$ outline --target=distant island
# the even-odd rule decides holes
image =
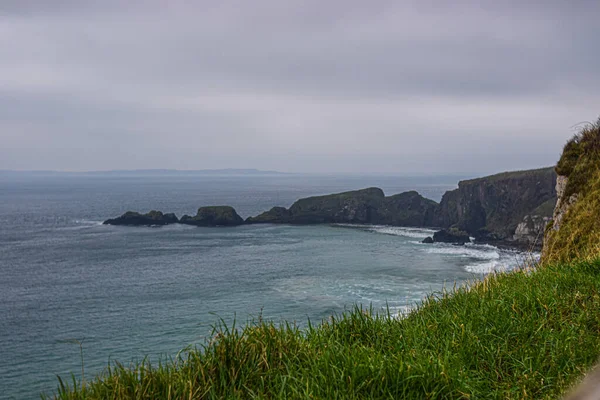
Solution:
[[[476,242],[512,247],[541,249],[544,228],[551,219],[556,202],[556,185],[557,175],[552,167],[532,170],[509,172],[459,182],[458,188],[445,193],[440,203],[425,198],[414,190],[386,197],[382,190],[374,187],[359,190],[300,199],[289,207],[275,207],[256,216],[243,220],[232,206],[199,207],[196,216],[184,216],[179,220],[174,214],[153,210],[146,214],[129,211],[119,217],[103,221],[108,225],[151,226],[178,223],[205,227],[228,226],[237,226],[245,224],[334,224],[338,223],[365,224],[436,228],[441,230],[430,238],[426,239],[425,243],[442,242],[461,244],[469,242],[472,236]]]

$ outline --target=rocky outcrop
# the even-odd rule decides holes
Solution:
[[[568,183],[568,177],[559,175],[557,178],[556,185],[557,200],[555,209],[554,210],[552,218],[553,223],[552,228],[555,231],[559,231],[561,223],[565,215],[568,210],[578,199],[579,193],[574,193],[568,196],[565,196],[566,190]]]
[[[452,228],[450,229],[445,229],[435,232],[432,239],[433,243],[440,242],[445,243],[449,243],[463,245],[471,241],[469,236],[466,232],[456,229]]]
[[[142,226],[158,226],[172,224],[179,222],[176,216],[172,213],[164,214],[159,211],[152,210],[149,213],[143,214],[136,212],[129,211],[118,217],[113,219],[109,219],[103,222],[103,224],[108,225]]]
[[[329,195],[311,197],[298,200],[288,209],[281,207],[275,207],[270,210],[255,217],[251,217],[246,220],[247,223],[279,223],[302,224],[339,223],[370,224],[380,224],[402,226],[431,226],[434,220],[437,203],[423,197],[415,191],[408,192],[388,197],[378,187],[359,190]]]
[[[538,247],[543,242],[544,232],[547,225],[551,220],[551,218],[538,215],[526,215],[522,222],[517,225],[513,238],[514,241],[524,244],[533,245],[531,246]]]
[[[441,227],[453,227],[466,232],[481,242],[502,241],[515,241],[515,232],[517,227],[527,215],[537,219],[548,217],[556,197],[555,192],[556,174],[552,168],[503,173],[492,176],[459,182],[459,188],[445,193],[437,211],[436,220]],[[528,243],[532,238],[519,235],[517,240],[524,240]]]
[[[179,222],[183,224],[206,227],[223,226],[237,226],[243,224],[244,220],[239,216],[233,207],[229,206],[211,206],[209,207],[202,207],[198,209],[197,215],[192,217],[187,215],[184,215]]]

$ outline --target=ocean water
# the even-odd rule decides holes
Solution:
[[[438,202],[444,192],[456,186],[456,178],[352,177],[285,175],[218,176],[153,174],[25,175],[0,173],[0,399],[38,398],[41,392],[52,394],[57,386],[56,374],[68,378],[72,372],[79,380],[81,365],[77,340],[83,341],[85,373],[88,380],[103,369],[110,360],[129,361],[175,354],[188,345],[202,344],[219,318],[240,323],[257,316],[277,321],[316,322],[359,304],[402,314],[429,293],[496,270],[512,269],[524,256],[490,246],[421,245],[420,240],[432,234],[430,230],[398,227],[338,225],[308,226],[255,225],[230,228],[202,228],[175,225],[157,228],[103,226],[100,222],[129,210],[147,211],[151,209],[192,215],[199,206],[230,204],[245,218],[277,205],[289,207],[297,198],[374,186],[380,187],[389,195],[413,189]]]

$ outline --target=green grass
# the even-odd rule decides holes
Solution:
[[[218,398],[415,398],[556,398],[581,377],[600,355],[600,260],[549,266],[490,276],[468,287],[432,295],[404,320],[359,309],[334,317],[321,324],[303,329],[287,324],[281,325],[259,320],[241,328],[222,326],[215,328],[213,339],[201,349],[187,351],[175,359],[153,366],[148,361],[126,366],[115,363],[97,378],[75,387],[64,384],[55,395],[59,399],[159,399]]]

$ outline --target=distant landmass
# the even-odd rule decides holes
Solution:
[[[291,175],[291,173],[267,170],[251,169],[237,169],[231,168],[229,169],[212,169],[190,170],[164,169],[144,169],[122,170],[90,171],[63,171],[41,170],[20,171],[16,170],[0,170],[0,174],[11,175]]]

